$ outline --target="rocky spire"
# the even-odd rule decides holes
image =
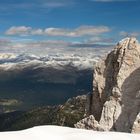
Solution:
[[[93,92],[90,102],[90,114],[92,114],[98,122],[98,125],[95,126],[103,130],[112,130],[126,132],[131,132],[133,124],[135,120],[137,115],[140,111],[140,46],[136,38],[125,38],[117,44],[115,48],[108,55],[105,60],[103,60],[96,65],[94,69]]]

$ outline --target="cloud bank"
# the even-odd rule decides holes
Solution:
[[[81,26],[77,28],[73,29],[57,28],[52,28],[54,27],[43,29],[33,29],[32,27],[22,26],[13,26],[8,29],[5,33],[7,35],[18,35],[22,36],[27,35],[40,35],[57,36],[73,37],[90,36],[94,35],[98,35],[108,32],[112,31],[111,30],[108,26],[90,26],[84,25],[86,26]]]

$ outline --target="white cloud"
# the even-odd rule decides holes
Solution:
[[[31,33],[33,35],[42,35],[43,34],[43,30],[41,29],[34,29],[36,30],[32,30]]]
[[[11,40],[4,38],[0,38],[0,44],[7,44],[11,43]]]
[[[110,28],[106,26],[82,26],[76,29],[75,30],[75,34],[79,36],[84,35],[96,35],[108,32],[110,31]]]
[[[26,42],[26,47],[28,47],[32,46],[33,48],[36,47],[67,47],[70,43],[65,41],[59,40],[50,40],[44,41],[46,40],[42,41],[35,41],[27,43]]]
[[[97,44],[95,43],[99,44],[97,43],[101,44],[99,43],[103,44],[101,43],[106,44],[113,44],[114,43],[114,39],[112,38],[106,38],[98,36],[94,36],[96,37],[92,37],[87,40],[85,40],[85,43],[92,44]]]
[[[38,29],[32,29],[31,27],[21,26],[15,27],[17,26],[14,26],[10,28],[4,33],[7,35],[43,35],[54,36],[58,36],[75,37],[79,37],[89,35],[87,36],[98,35],[111,31],[111,29],[109,27],[105,26],[81,26],[77,28],[73,29],[58,28],[54,28]]]
[[[67,35],[69,32],[70,31],[66,29],[56,28],[46,28],[44,32],[44,34],[52,36],[67,36]]]
[[[38,47],[45,47],[43,48],[48,47],[66,47],[72,44],[69,42],[68,42],[61,40],[44,40],[40,41],[28,40],[21,40],[23,41],[17,40],[1,39],[0,40],[0,48],[5,48],[9,47],[9,49],[12,48],[10,49],[15,48],[33,48],[31,49],[35,48],[34,49]]]
[[[99,44],[101,43],[102,45],[102,42],[106,43],[110,44],[109,43],[111,40],[98,37],[94,37],[90,39],[85,41],[86,42],[72,42],[60,40],[43,40],[39,41],[29,40],[21,40],[23,41],[17,40],[1,39],[0,40],[0,48],[4,50],[6,49],[10,50],[15,49],[18,51],[18,49],[22,50],[27,49],[27,50],[29,49],[34,50],[38,48],[53,48],[51,49],[57,48],[59,52],[60,47],[61,48],[76,47],[74,48],[80,47],[84,48],[85,47],[90,47],[97,43]]]
[[[122,31],[118,34],[120,34],[120,36],[126,37],[130,36],[131,37],[136,37],[140,35],[140,32],[130,32]]]
[[[63,36],[74,37],[78,37],[88,35],[96,35],[101,34],[107,32],[111,31],[110,30],[110,28],[106,26],[81,26],[75,29],[70,30],[70,29],[53,28],[47,28],[45,31],[46,34],[52,36]]]
[[[32,29],[31,27],[21,26],[15,27],[17,26],[13,26],[9,28],[5,33],[7,35],[28,35]]]
[[[13,43],[10,39],[4,38],[0,38],[0,54],[2,51],[2,53],[7,51],[7,50],[11,49]]]

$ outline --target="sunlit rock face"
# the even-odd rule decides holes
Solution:
[[[95,67],[94,72],[93,89],[93,93],[90,100],[90,114],[92,114],[98,122],[98,125],[95,126],[103,130],[110,130],[126,132],[131,132],[134,122],[135,121],[137,116],[140,111],[140,46],[138,42],[135,38],[125,38],[117,44],[115,48],[110,52],[104,60],[98,63]],[[140,133],[139,129],[137,129],[136,133]],[[138,128],[140,124],[138,124],[137,128]]]
[[[140,133],[140,112],[137,116],[135,121],[134,122],[132,130],[132,133]]]

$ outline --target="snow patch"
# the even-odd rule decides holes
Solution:
[[[36,127],[29,129],[21,131],[9,132],[0,132],[0,138],[3,140],[51,140],[49,139],[54,140],[140,140],[140,135],[138,134],[131,134],[115,132],[98,132],[90,130],[85,130],[72,128],[56,126],[38,126],[40,127]]]

